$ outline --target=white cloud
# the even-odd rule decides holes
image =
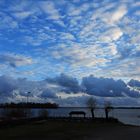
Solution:
[[[23,12],[17,12],[13,14],[16,18],[20,19],[24,19],[28,17],[33,13],[29,11],[25,11]]]
[[[73,5],[69,5],[69,7],[68,11],[67,11],[69,16],[75,16],[79,15],[83,12],[87,11],[90,7],[90,4],[86,3],[84,4],[83,4],[79,7],[77,7]]]
[[[33,36],[25,36],[22,41],[24,45],[25,43],[25,45],[29,44],[33,46],[37,46],[41,45],[44,41],[51,39],[47,33],[46,35],[46,33],[41,31],[39,34],[39,32],[37,33]]]
[[[135,14],[136,16],[140,16],[140,11],[136,11]]]
[[[11,65],[9,66],[15,67],[20,66],[29,65],[33,63],[33,60],[31,58],[21,55],[14,54],[10,53],[6,53],[4,54],[0,54],[0,62],[6,64]]]
[[[40,2],[40,5],[42,9],[45,13],[49,14],[49,17],[48,18],[55,20],[59,20],[61,17],[61,15],[60,15],[58,10],[56,9],[54,3],[50,1],[43,1],[45,2]]]
[[[6,29],[4,28],[13,29],[18,28],[18,24],[17,21],[16,21],[11,17],[4,13],[0,12],[0,22],[1,20],[0,25],[0,29]]]
[[[137,34],[131,37],[131,43],[137,45],[139,45],[140,43],[140,34],[138,32]]]
[[[140,80],[140,75],[139,77],[140,69],[139,67],[140,63],[139,58],[130,58],[132,59],[127,58],[123,60],[119,60],[115,63],[110,65],[111,66],[106,67],[106,69],[100,70],[99,74],[100,73],[101,74],[102,72],[102,75],[106,75],[106,77],[111,77],[124,79],[128,81],[128,80],[132,78],[133,79],[135,79]]]
[[[60,39],[67,40],[74,40],[75,39],[74,35],[70,34],[72,33],[67,33],[61,32],[60,35]]]
[[[121,20],[127,13],[127,9],[126,5],[122,5],[118,7],[116,8],[118,9],[111,11],[105,11],[107,10],[103,7],[96,10],[93,14],[91,18],[93,20],[97,19],[98,18],[105,22],[107,24],[115,24]],[[111,7],[113,7],[112,5]]]
[[[101,47],[93,46],[82,47],[75,44],[76,45],[72,44],[70,45],[74,45],[70,47],[66,47],[59,49],[61,50],[53,50],[51,53],[52,57],[56,59],[60,60],[65,63],[71,64],[72,67],[91,67],[95,66],[100,65],[104,66],[107,62],[110,62],[110,60],[104,58],[105,54],[104,55],[105,51],[106,50]],[[106,52],[107,53],[110,55],[113,55],[108,53],[110,53],[111,52]]]
[[[112,24],[117,22],[121,20],[127,12],[127,7],[125,5],[121,5],[123,6],[118,7],[118,9],[111,14],[110,17],[107,18],[109,18],[108,21],[108,22]]]
[[[132,6],[136,7],[140,7],[140,2],[138,1],[134,3],[134,1],[132,5]]]
[[[116,27],[114,27],[107,30],[107,31],[102,34],[104,35],[101,35],[101,41],[105,42],[109,42],[116,41],[123,35],[123,33],[120,28]]]

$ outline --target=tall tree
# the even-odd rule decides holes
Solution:
[[[91,111],[92,119],[96,118],[95,117],[95,113],[94,112],[96,108],[97,103],[95,98],[92,97],[88,99],[87,102],[87,106],[90,110]]]
[[[109,116],[109,113],[113,108],[110,101],[105,101],[104,106],[106,119],[108,120]]]

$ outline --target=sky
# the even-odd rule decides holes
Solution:
[[[0,89],[1,93],[5,92],[8,97],[13,96],[13,91],[16,91],[16,95],[13,99],[20,98],[24,95],[20,92],[27,92],[29,86],[21,88],[21,83],[26,85],[31,84],[32,89],[29,89],[32,91],[37,84],[38,89],[36,91],[33,96],[37,101],[39,97],[60,98],[70,98],[70,105],[73,100],[78,104],[90,95],[105,97],[112,97],[117,96],[122,97],[124,94],[130,97],[139,97],[139,92],[138,90],[140,86],[139,82],[140,78],[140,63],[139,59],[140,55],[140,0],[0,0],[0,82]],[[104,87],[97,86],[101,83],[106,83]],[[15,86],[12,82],[14,81],[20,83]],[[8,87],[9,87],[8,91],[3,87]],[[111,95],[107,93],[105,92],[111,92]],[[65,103],[69,103],[66,99]],[[60,95],[55,94],[60,92]],[[46,84],[44,86],[44,80]]]

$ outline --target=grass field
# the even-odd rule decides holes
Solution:
[[[85,122],[71,121],[67,121],[49,120],[47,121],[42,121],[36,122],[29,124],[0,128],[0,139],[3,140],[139,140],[140,138],[140,127],[128,126],[113,122],[112,123],[102,122]]]

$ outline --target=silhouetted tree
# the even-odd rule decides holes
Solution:
[[[110,101],[105,101],[105,102],[104,106],[106,119],[108,120],[109,116],[109,113],[113,108]]]
[[[90,110],[91,111],[92,119],[96,118],[95,117],[95,114],[94,113],[97,103],[95,98],[92,97],[88,99],[87,102],[87,106]]]

